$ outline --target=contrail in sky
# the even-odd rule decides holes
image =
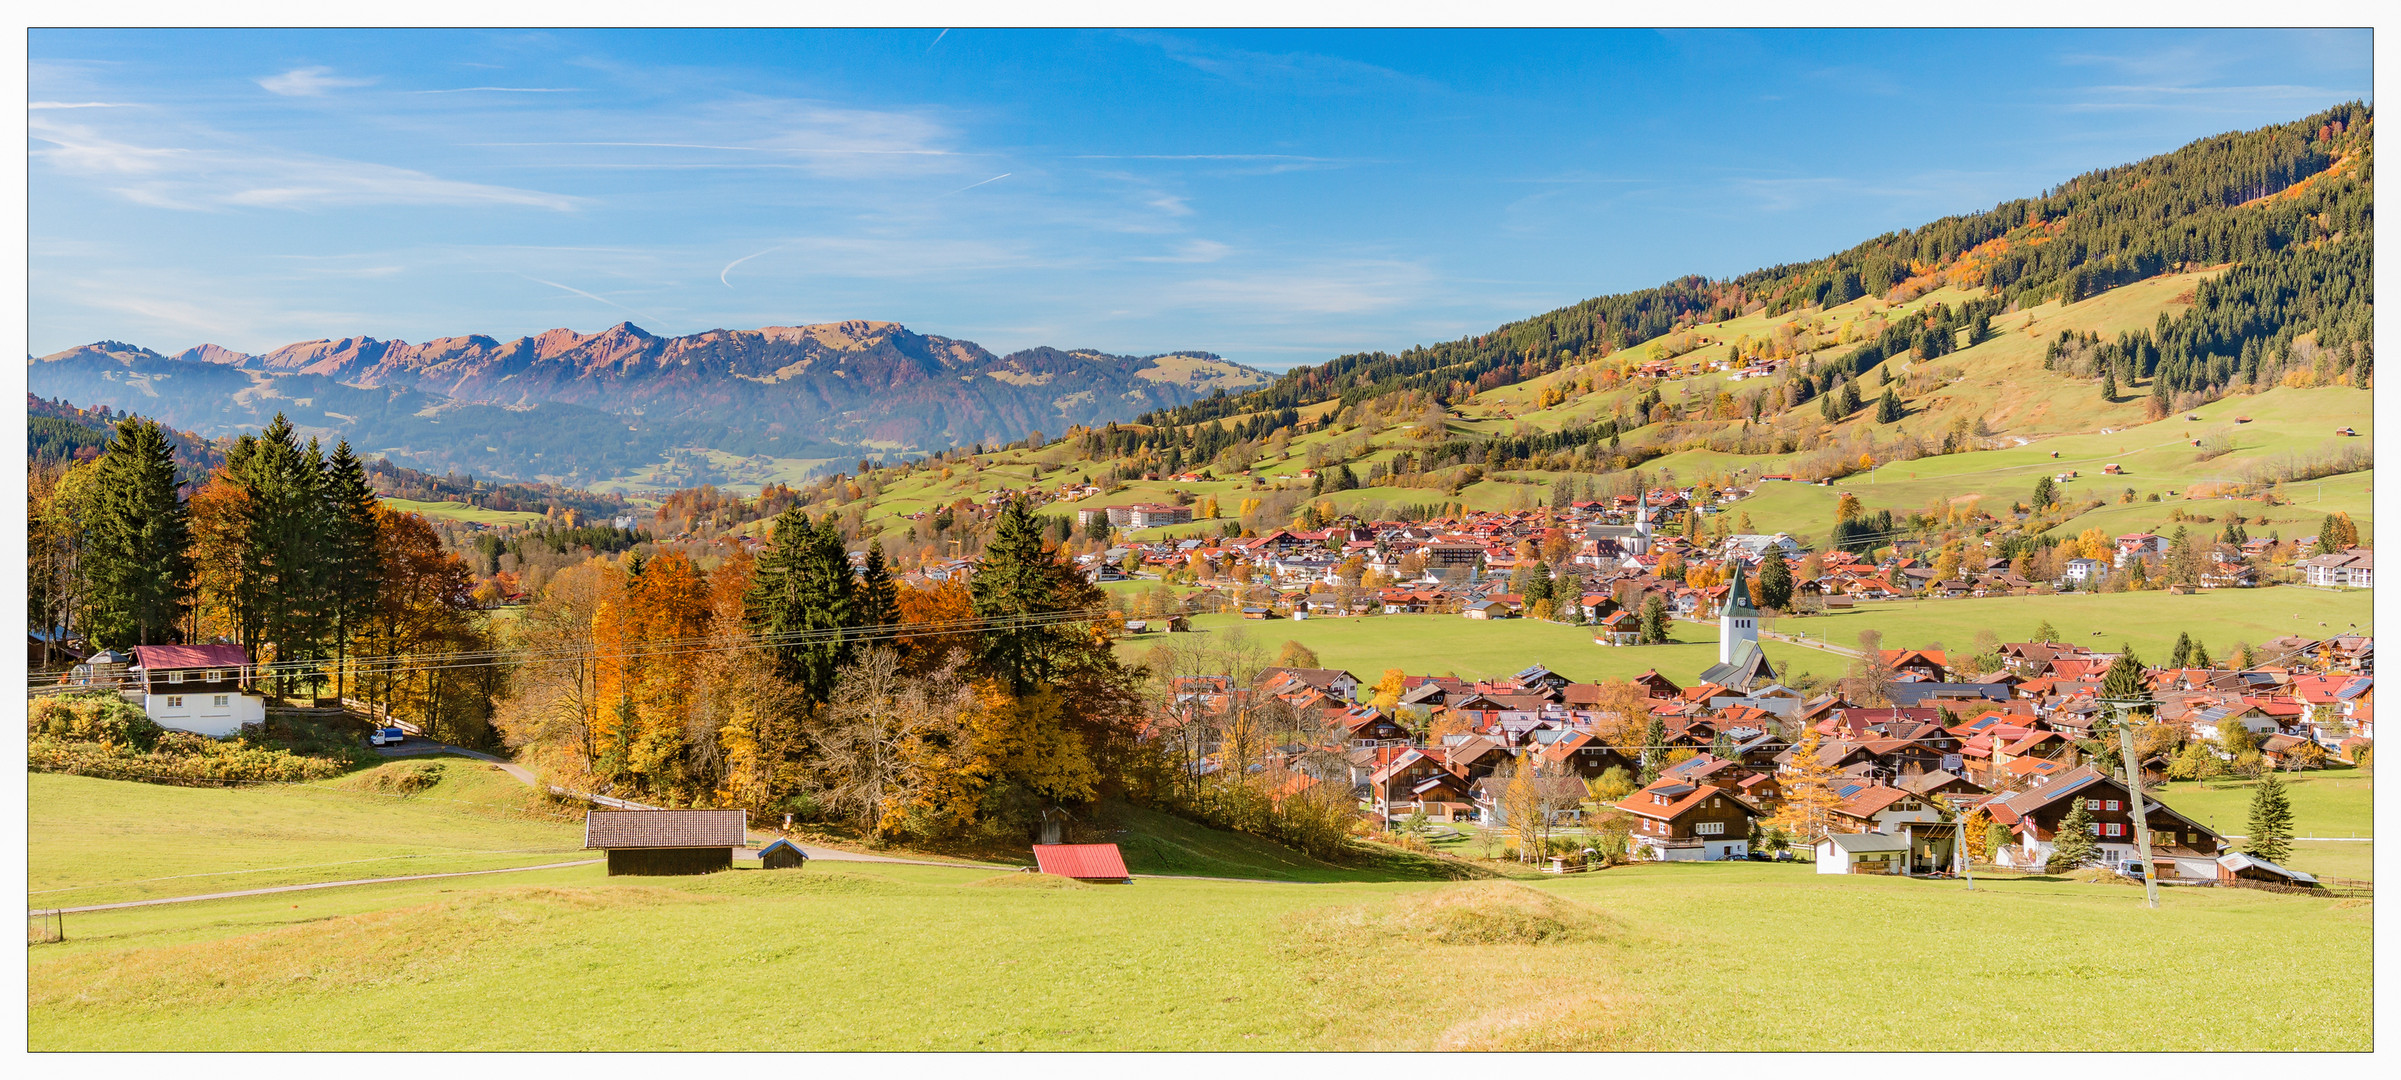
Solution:
[[[999,175],[977,183],[975,183],[946,194],[956,194],[1005,178],[1014,174],[1008,173],[1004,173]]]
[[[947,34],[948,28],[944,28],[937,35],[933,42],[929,43],[928,50],[929,53],[934,46],[939,44],[940,40]]]
[[[789,244],[779,244],[732,261],[721,270],[721,282],[730,288],[730,281],[726,278],[730,270],[744,262],[786,247]]]
[[[528,280],[596,301],[642,317],[646,320],[658,324],[664,321],[656,317],[624,306],[606,298],[568,285],[520,274]]]

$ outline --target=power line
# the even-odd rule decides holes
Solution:
[[[1052,612],[873,626],[819,628],[763,635],[714,636],[643,641],[621,650],[574,645],[548,649],[487,650],[433,654],[393,654],[347,660],[348,669],[362,676],[409,674],[494,667],[514,663],[566,663],[584,660],[634,660],[716,651],[749,651],[819,643],[869,644],[925,637],[984,635],[1027,629],[1044,629],[1109,620],[1113,614],[1103,607]],[[333,661],[327,659],[286,661],[248,666],[254,678],[323,672]],[[65,684],[29,679],[29,690],[53,689]]]

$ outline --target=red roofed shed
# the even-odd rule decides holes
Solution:
[[[1040,872],[1096,883],[1130,883],[1132,879],[1116,844],[1042,844],[1033,848]]]

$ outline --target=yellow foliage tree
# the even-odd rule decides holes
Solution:
[[[1838,770],[1817,760],[1821,741],[1816,729],[1810,728],[1794,748],[1790,774],[1783,784],[1783,801],[1770,823],[1804,843],[1814,844],[1829,831],[1832,812],[1841,802],[1832,786]]]
[[[1390,710],[1397,707],[1399,699],[1406,689],[1406,676],[1403,670],[1398,668],[1389,668],[1384,671],[1382,676],[1373,688],[1370,703],[1379,709]]]

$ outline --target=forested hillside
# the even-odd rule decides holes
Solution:
[[[1923,519],[1922,489],[1897,486],[1930,457],[1998,452],[2054,438],[2144,428],[2198,451],[2132,485],[2144,495],[2182,491],[2193,482],[2249,488],[2364,469],[2368,450],[2329,442],[2339,426],[2366,432],[2372,361],[2372,110],[2354,103],[2286,124],[2204,139],[2166,155],[2076,177],[2043,194],[1879,237],[1820,260],[1768,268],[1727,281],[1684,278],[1651,290],[1594,299],[1467,338],[1390,353],[1355,354],[1290,371],[1269,385],[1033,443],[948,453],[906,466],[838,476],[801,492],[805,503],[916,558],[974,550],[993,491],[1043,489],[1057,513],[1112,503],[1174,500],[1210,510],[1193,530],[1259,529],[1351,512],[1423,513],[1451,506],[1521,507],[1637,483],[1634,469],[1726,489],[1772,474],[1807,482],[1870,474],[1865,507]],[[1762,501],[1754,525],[1825,538],[1840,524],[1832,497],[1793,494]],[[2022,499],[2033,465],[2010,458],[2003,475],[1954,474],[1955,495]],[[2266,398],[2258,425],[2240,408],[2204,409],[2230,396]],[[2206,427],[2168,431],[2170,418],[2189,415]],[[2306,409],[2272,404],[2308,392]]]

